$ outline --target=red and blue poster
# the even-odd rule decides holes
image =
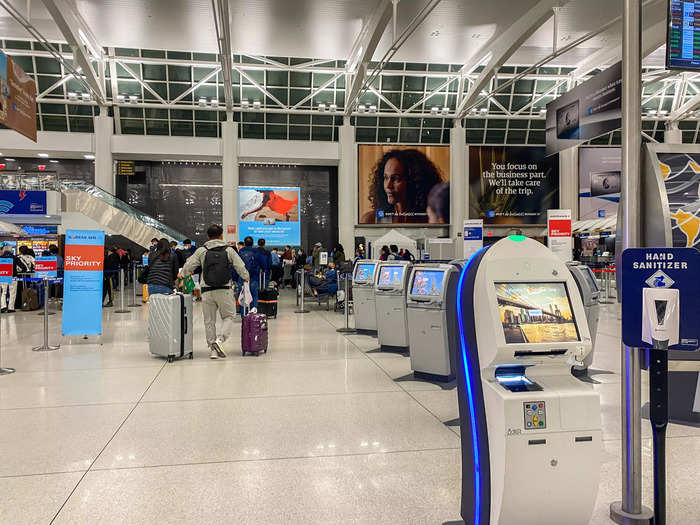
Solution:
[[[62,329],[63,335],[102,335],[102,294],[104,259],[104,232],[95,230],[67,230],[65,238],[64,287],[63,318]]]
[[[12,283],[13,278],[13,274],[14,264],[13,259],[9,258],[0,258],[0,284],[8,284]]]
[[[57,257],[53,256],[37,256],[35,259],[35,271],[34,278],[42,278],[46,277],[50,279],[57,279]]]

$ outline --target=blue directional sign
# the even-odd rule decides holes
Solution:
[[[621,281],[622,285],[622,336],[624,344],[631,347],[649,347],[648,343],[642,341],[642,325],[643,289],[647,287],[656,288],[673,288],[679,290],[680,306],[679,344],[671,346],[668,349],[694,351],[700,346],[700,323],[698,319],[700,315],[700,252],[694,248],[635,248],[625,250],[622,255]]]

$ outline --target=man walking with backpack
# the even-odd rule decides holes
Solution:
[[[224,344],[231,334],[235,313],[235,300],[232,288],[232,273],[234,269],[243,281],[248,281],[250,276],[243,262],[232,247],[228,246],[223,239],[223,228],[218,225],[212,225],[207,230],[208,240],[203,246],[199,248],[187,259],[179,277],[185,277],[193,274],[200,267],[202,271],[200,281],[202,296],[202,306],[207,344],[210,349],[210,359],[226,358],[223,348]],[[216,318],[217,310],[222,319],[223,325],[220,333],[217,337],[216,326]]]

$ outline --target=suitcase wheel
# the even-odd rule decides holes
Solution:
[[[189,357],[190,360],[193,360],[193,352],[190,352],[188,357]]]
[[[242,355],[245,356],[246,354],[246,352],[244,351],[242,351]]]
[[[174,360],[174,356],[170,355],[169,355],[167,359],[168,361],[168,363],[172,363]]]

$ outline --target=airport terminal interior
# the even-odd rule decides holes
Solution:
[[[0,0],[0,524],[179,524],[700,525],[700,163],[700,6],[686,0]]]

